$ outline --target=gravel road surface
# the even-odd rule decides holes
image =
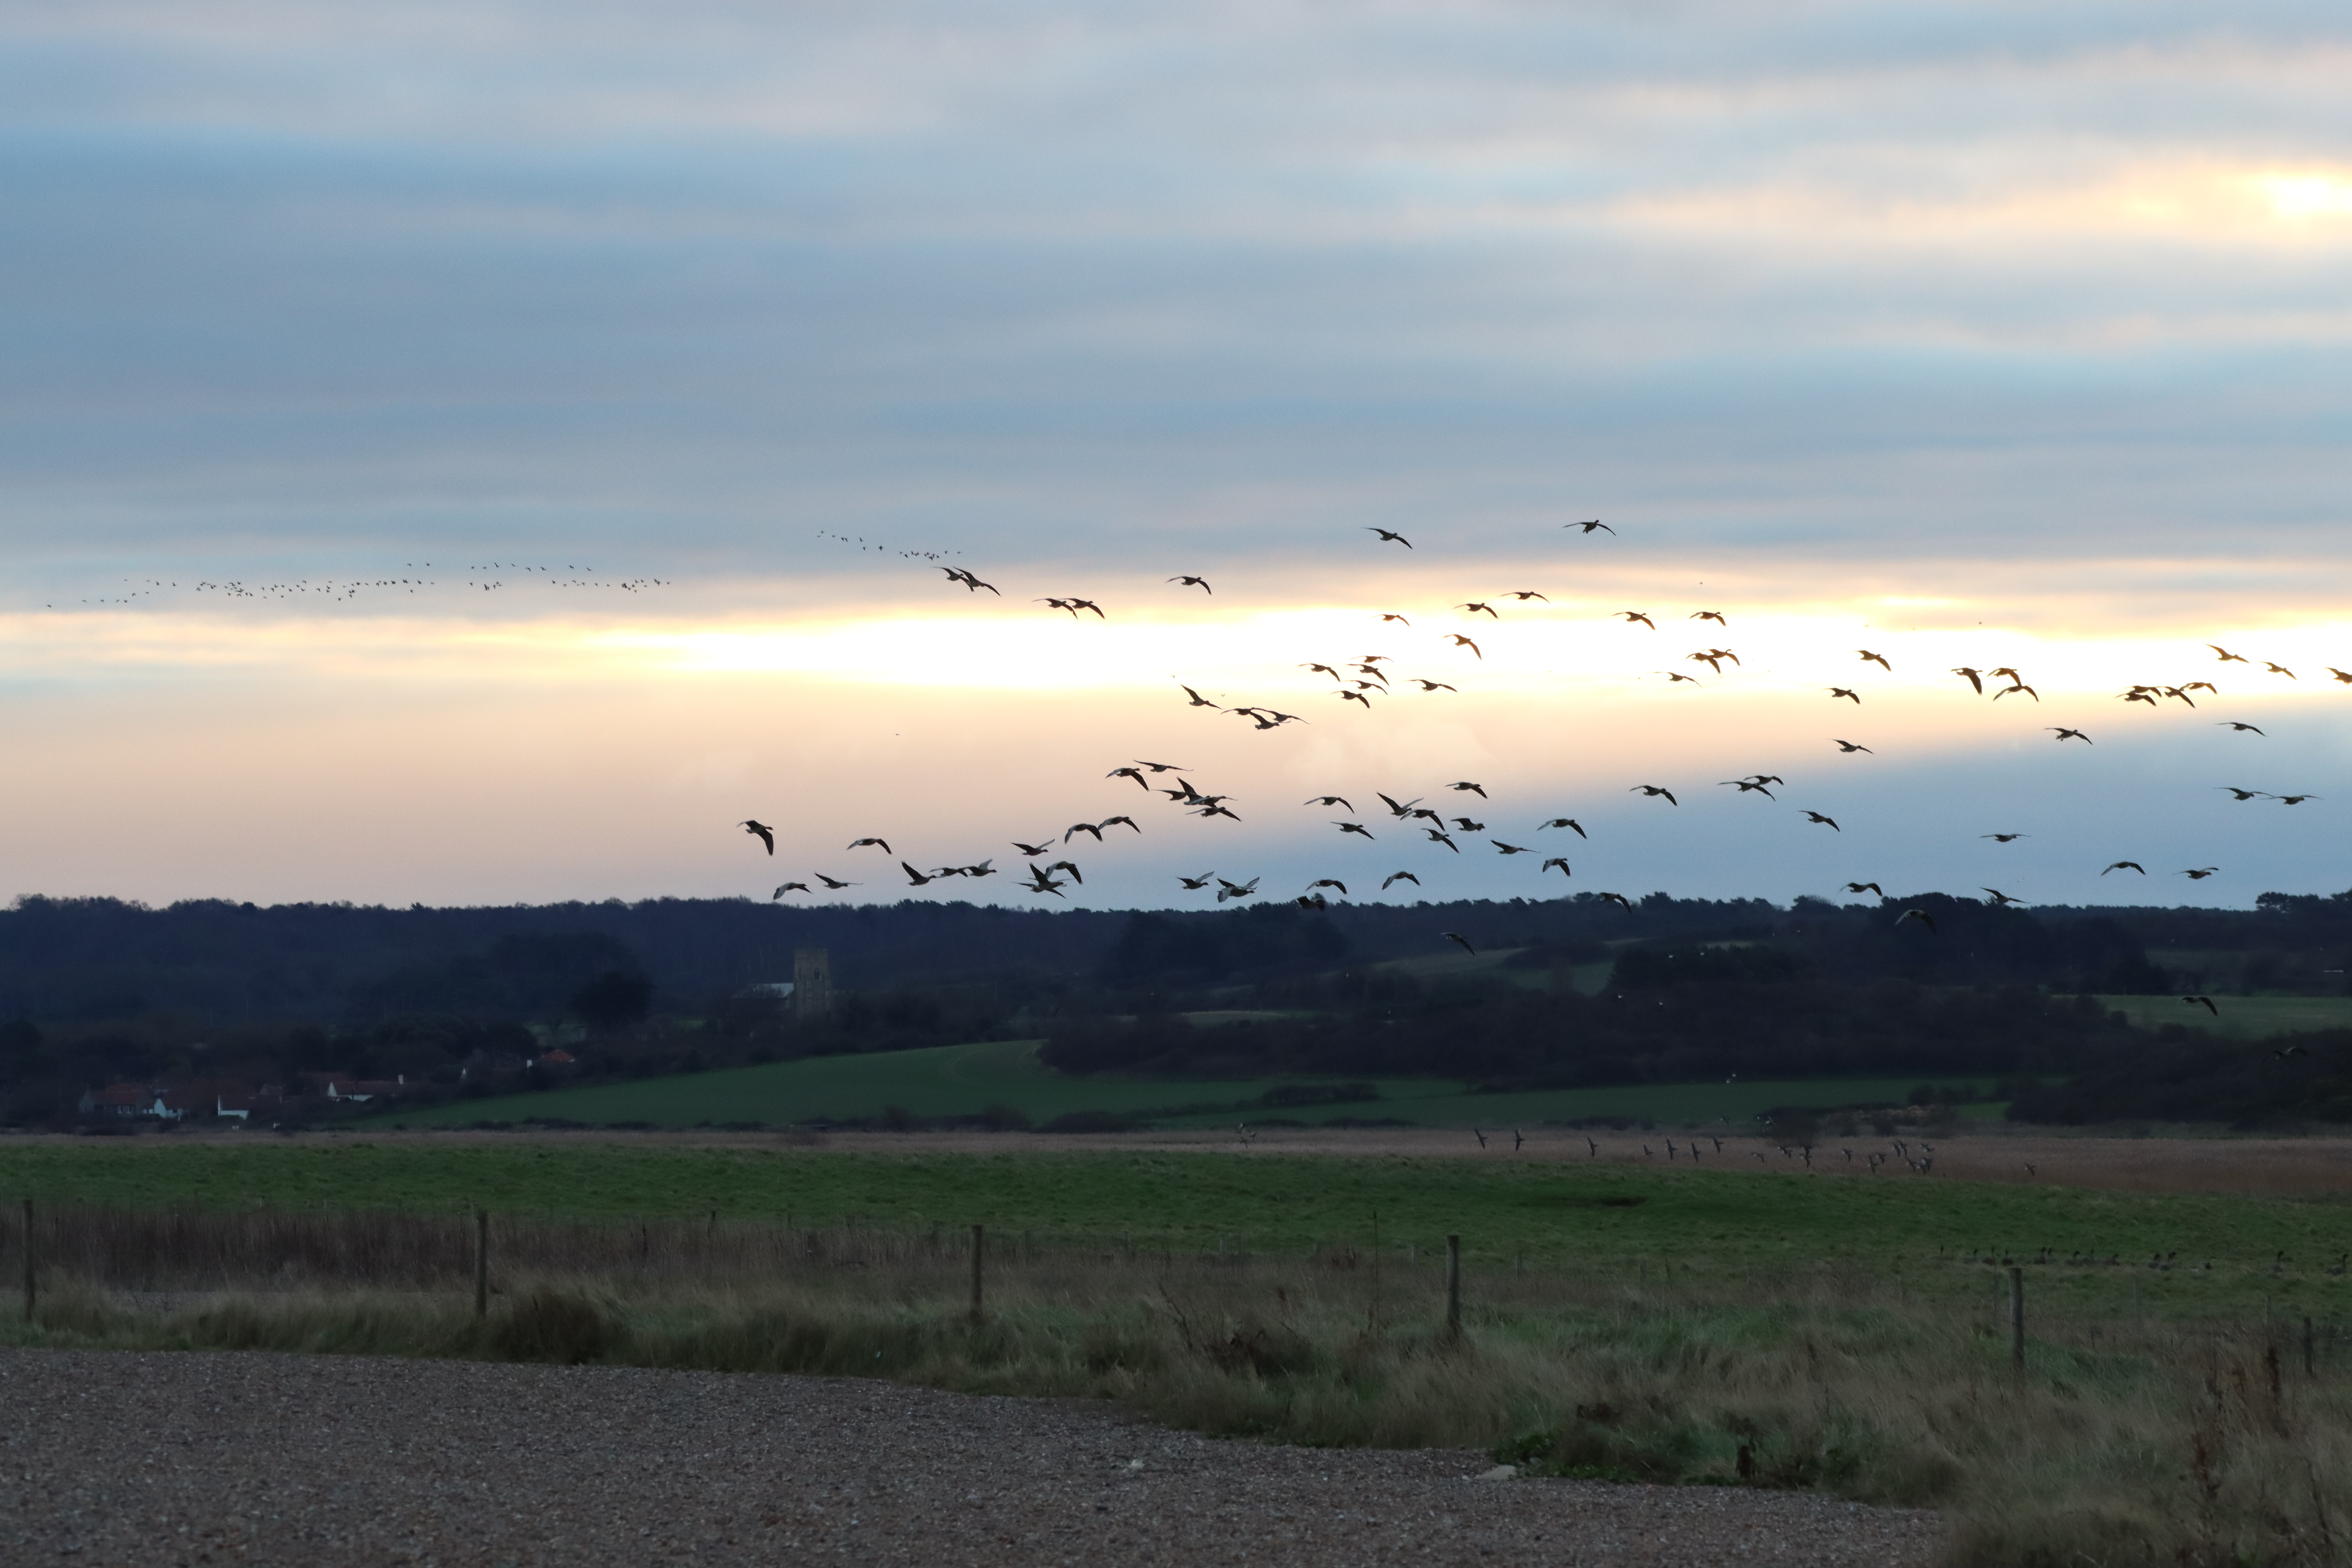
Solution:
[[[1089,1403],[960,1395],[859,1380],[253,1354],[2,1351],[0,1362],[0,1562],[19,1564],[656,1564],[1164,1565],[1581,1564],[1927,1564],[1940,1542],[1935,1516],[1790,1494],[1486,1479],[1486,1457],[1461,1451],[1307,1450],[1215,1441],[1145,1426]]]

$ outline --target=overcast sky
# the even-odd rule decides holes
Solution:
[[[821,871],[896,898],[906,876],[1054,837],[1096,905],[1196,901],[1173,879],[1212,870],[1288,896],[1319,876],[1437,898],[1603,890],[1786,898],[1859,881],[2049,901],[2221,902],[2352,886],[2352,39],[2340,7],[2312,5],[187,5],[0,2],[0,893],[460,902],[749,894]],[[1108,772],[1139,758],[1180,763],[1243,820],[1202,820]],[[1444,798],[1460,854],[1391,819],[1373,794]],[[1389,656],[1368,712],[1301,664]],[[1188,703],[1177,686],[1302,717],[1272,731]],[[2017,667],[2033,692],[1979,696],[1958,667]],[[918,892],[1052,904],[998,878]],[[2126,704],[2127,686],[2200,681],[2183,700]],[[1035,600],[1076,594],[1103,606],[1076,622]],[[1771,802],[1717,780],[1780,774]],[[1124,812],[1105,845],[1063,831]],[[733,824],[776,824],[774,860]]]

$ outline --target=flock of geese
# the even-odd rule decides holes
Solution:
[[[1494,803],[1485,784],[1464,778],[1407,798],[1374,791],[1361,810],[1351,796],[1335,793],[1312,795],[1301,805],[1345,814],[1326,819],[1337,835],[1377,841],[1385,837],[1461,857],[1468,847],[1509,858],[1526,855],[1539,875],[1574,876],[1568,853],[1548,854],[1543,833],[1590,837],[1572,816],[1552,816],[1495,826],[1482,820]],[[1326,695],[1362,711],[1392,699],[1460,693],[1454,681],[1397,669],[1395,656],[1375,651],[1345,658],[1300,661],[1299,668],[1334,682]],[[1081,867],[1063,852],[1082,835],[1100,847],[1114,830],[1145,831],[1134,816],[1121,813],[1010,845],[1027,867],[1017,885],[1033,895],[1062,897],[1065,887],[1085,884]],[[1154,808],[1212,820],[1242,821],[1233,795],[1202,791],[1183,763],[1134,758],[1104,774],[1165,800]],[[918,868],[877,836],[855,838],[843,853],[872,848],[896,862],[909,889],[950,878],[983,879],[998,873],[992,856],[971,864]],[[2015,697],[2038,706],[2042,694],[2018,668],[1958,666],[1948,673],[1991,703]],[[1260,732],[1313,721],[1264,703],[1224,704],[1180,681],[1176,688],[1187,707],[1236,719]],[[2135,684],[2116,695],[2126,705],[2199,707],[2197,694],[2219,696],[2214,681],[2200,679],[2176,683]],[[1238,881],[1210,870],[1177,879],[1185,892],[1210,893],[1219,904],[1259,897],[1259,876]],[[1450,606],[1465,616],[1501,622],[1502,609],[1551,603],[1538,589],[1519,588]],[[940,563],[942,552],[898,550],[889,553],[933,562],[952,587],[1004,600],[1004,590],[966,567]],[[1717,786],[1778,803],[1786,780],[1761,773],[1721,781]],[[1034,598],[1050,613],[1108,620],[1097,601],[1065,593]],[[2207,643],[2216,661],[2299,681],[2294,669]],[[1681,663],[1703,666],[1718,676],[1742,663],[1734,647],[1709,646],[1684,655]],[[1478,640],[1463,632],[1444,632],[1436,640],[1444,652],[1480,668],[1486,658]],[[1322,876],[1292,897],[1302,908],[1328,908],[1327,891],[1353,897],[1344,879]],[[2272,802],[2292,807],[2322,797],[2308,792],[2286,794],[2222,784],[2236,803]],[[1626,792],[1675,809],[1682,799],[1665,784],[1636,783]],[[1700,608],[1681,618],[1727,635],[1731,620],[1719,609]],[[1627,608],[1612,614],[1629,629],[1661,630],[1656,614]],[[2059,744],[2096,745],[2083,727],[2040,725]],[[1892,675],[1895,665],[1883,650],[1854,648],[1857,666]],[[1165,580],[1179,592],[1215,593],[1204,575],[1181,573]],[[1937,933],[1932,913],[1916,907],[1899,911],[1894,922]],[[1822,687],[1830,701],[1864,705],[1862,683]],[[775,828],[755,818],[738,825],[775,855]],[[1399,531],[1368,526],[1375,543],[1413,550],[1412,541]],[[1817,809],[1796,807],[1807,825],[1843,834],[1839,821]],[[1597,517],[1561,525],[1586,538],[1616,530]],[[1381,891],[1422,879],[1410,868],[1391,871],[1378,882]],[[1375,625],[1412,629],[1412,619],[1402,610],[1381,610]],[[825,892],[866,885],[861,881],[812,872]],[[2215,725],[2234,734],[2265,735],[2257,725],[2226,718]],[[1840,755],[1876,754],[1862,742],[1832,737]],[[819,890],[807,880],[785,880],[771,899]],[[2149,873],[2137,860],[2119,859],[2099,873]],[[1997,907],[2024,901],[1989,886],[1979,889]],[[1844,891],[1886,896],[1876,882],[1851,881]],[[2220,868],[2182,868],[2178,874],[2200,882]],[[2031,837],[2019,831],[1979,836],[2003,845]],[[1696,674],[1664,668],[1669,684],[1697,681]],[[1457,932],[1437,934],[1474,953],[1475,946]],[[2328,668],[2336,683],[2352,685],[2352,671]],[[1596,896],[1633,910],[1624,895],[1602,891]],[[887,546],[826,535],[877,552]]]
[[[467,594],[496,594],[511,586],[537,585],[555,588],[641,593],[647,589],[673,585],[669,581],[647,576],[606,579],[589,567],[504,562],[438,567],[429,562],[403,563],[404,574],[439,570],[450,576],[393,575],[345,578],[299,578],[279,581],[194,579],[185,591],[215,598],[287,603],[346,603],[368,595],[418,595],[448,588]],[[113,594],[81,599],[79,604],[95,606],[132,605],[184,591],[179,581],[145,577],[122,579],[124,586]]]

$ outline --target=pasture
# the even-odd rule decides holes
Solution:
[[[1773,1108],[1903,1103],[1916,1078],[1734,1081],[1481,1094],[1457,1080],[1389,1079],[1375,1083],[1380,1098],[1318,1105],[1265,1104],[1261,1098],[1282,1086],[1329,1087],[1329,1080],[1269,1078],[1226,1080],[1061,1075],[1037,1061],[1037,1041],[1014,1041],[822,1058],[657,1079],[467,1100],[422,1110],[394,1110],[373,1120],[377,1125],[436,1128],[549,1119],[596,1126],[639,1124],[663,1128],[756,1124],[776,1127],[874,1120],[893,1106],[920,1119],[971,1117],[992,1108],[1008,1108],[1037,1124],[1076,1112],[1108,1112],[1168,1126],[1223,1125],[1275,1119],[1310,1124],[1370,1120],[1428,1127],[1528,1127],[1612,1117],[1670,1127],[1750,1125],[1757,1115]]]
[[[2102,995],[2095,999],[2109,1010],[2122,1012],[2137,1026],[2154,1028],[2168,1024],[2184,1026],[2235,1040],[2256,1040],[2285,1033],[2352,1026],[2352,996],[2215,995],[2213,1014],[2200,1005],[2185,1004],[2177,996]]]

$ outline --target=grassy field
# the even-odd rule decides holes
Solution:
[[[2122,1012],[2136,1025],[2147,1027],[2176,1023],[2236,1039],[2257,1039],[2282,1033],[2326,1028],[2352,1027],[2352,996],[2215,996],[2216,1014],[2172,996],[2104,995],[2095,999],[2110,1010]]]
[[[1342,1118],[1383,1118],[1415,1125],[1465,1128],[1529,1126],[1614,1115],[1675,1127],[1746,1122],[1768,1108],[1898,1103],[1916,1079],[1769,1080],[1480,1095],[1447,1079],[1390,1079],[1378,1083],[1381,1100],[1317,1106],[1257,1109],[1250,1103],[1287,1079],[1199,1080],[1059,1075],[1037,1061],[1037,1042],[1003,1042],[839,1057],[461,1102],[427,1110],[388,1112],[378,1123],[437,1128],[550,1118],[594,1125],[640,1123],[676,1128],[746,1122],[782,1126],[875,1118],[893,1105],[924,1119],[972,1114],[995,1105],[1016,1110],[1038,1124],[1079,1110],[1135,1114],[1170,1125],[1218,1125],[1275,1117],[1317,1124]],[[1218,1109],[1171,1115],[1187,1105]]]
[[[2352,1277],[2326,1272],[2352,1242],[2352,1205],[2336,1197],[2166,1196],[1890,1176],[1873,1179],[1488,1159],[1363,1158],[1158,1152],[1038,1152],[1029,1140],[1006,1154],[877,1153],[563,1139],[441,1143],[420,1136],[376,1142],[353,1135],[314,1143],[271,1141],[0,1146],[0,1192],[132,1207],[372,1209],[453,1215],[480,1205],[504,1215],[585,1219],[703,1215],[925,1235],[980,1222],[1041,1245],[1112,1245],[1198,1256],[1224,1250],[1297,1257],[1328,1248],[1369,1249],[1376,1214],[1384,1253],[1429,1258],[1454,1233],[1477,1268],[1535,1267],[1595,1279],[1679,1278],[1714,1282],[1836,1268],[1902,1284],[1928,1297],[1963,1297],[1992,1288],[1986,1256],[2028,1265],[2052,1309],[2100,1314],[2135,1304],[2168,1315],[2244,1314],[2264,1305],[2352,1321]],[[2157,1252],[2179,1255],[2169,1272],[2141,1267]],[[2067,1263],[2080,1254],[2121,1263]]]

